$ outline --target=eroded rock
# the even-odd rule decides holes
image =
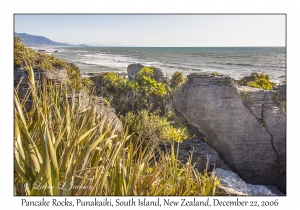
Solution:
[[[37,84],[42,82],[43,78],[46,78],[51,80],[58,84],[67,80],[67,74],[66,69],[56,69],[47,71],[43,71],[37,70],[33,70],[35,80]],[[29,87],[28,84],[28,74],[26,70],[19,68],[15,68],[14,71],[14,87],[18,87],[18,95],[20,100],[23,100],[26,96]],[[25,104],[25,109],[28,110],[31,108],[32,104],[30,94]]]
[[[96,114],[101,116],[100,117],[105,121],[104,126],[108,126],[112,129],[117,133],[121,133],[123,130],[123,125],[121,121],[117,116],[115,112],[114,108],[106,106],[103,97],[95,96],[91,96],[84,92],[79,93],[75,93],[75,98],[71,93],[69,96],[69,101],[72,102],[73,98],[75,99],[75,102],[78,102],[80,96],[80,103],[81,105],[80,110],[83,110],[89,107],[91,107],[95,109]]]
[[[144,67],[146,66],[139,64],[130,64],[127,68],[128,78],[129,80],[133,80],[135,79],[138,72]],[[159,68],[155,68],[154,70],[155,74],[155,80],[159,82],[163,82],[165,78],[164,77],[163,71]]]
[[[198,128],[200,132],[204,135],[208,142],[218,153],[218,154],[231,169],[236,172],[246,181],[253,184],[272,185],[277,186],[281,191],[285,192],[286,185],[285,168],[286,143],[285,132],[285,127],[286,117],[277,105],[272,96],[275,91],[266,91],[253,88],[239,89],[230,77],[224,76],[218,76],[210,74],[189,74],[188,81],[181,90],[176,91],[174,95],[174,103],[178,111],[185,116],[189,123]]]
[[[122,132],[123,128],[122,123],[115,113],[114,109],[106,106],[103,97],[91,96],[84,92],[79,93],[77,92],[74,97],[77,102],[80,96],[81,106],[82,110],[90,106],[96,109],[96,113],[102,117],[105,121],[105,125],[110,125],[112,129],[113,129],[118,133]],[[58,69],[54,70],[43,71],[33,70],[34,74],[35,80],[37,84],[42,82],[43,78],[49,79],[50,80],[58,85],[63,82],[67,81],[67,73],[65,69]],[[28,83],[28,73],[22,69],[14,69],[14,87],[18,87],[18,95],[21,100],[23,100],[27,93],[29,88]],[[25,105],[25,109],[30,111],[32,104],[30,93]],[[73,100],[73,96],[71,93],[69,96],[69,101]]]
[[[137,74],[144,66],[140,64],[130,64],[127,68],[128,78],[129,80],[133,80],[135,79]]]
[[[247,195],[256,196],[270,196],[285,195],[279,191],[276,187],[272,186],[268,187],[261,185],[254,185],[246,183],[246,182],[239,177],[236,173],[218,168],[216,168],[215,171],[216,176],[221,179],[220,180],[221,184],[220,188],[223,189],[228,195],[249,196]]]

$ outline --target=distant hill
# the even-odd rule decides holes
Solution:
[[[25,45],[29,45],[50,46],[76,46],[78,45],[70,45],[66,43],[61,43],[53,41],[45,37],[41,36],[31,35],[24,33],[15,33],[15,35],[20,37],[22,39],[22,43]],[[83,46],[83,45],[79,45],[79,46]],[[88,46],[86,45],[84,45],[84,46]]]

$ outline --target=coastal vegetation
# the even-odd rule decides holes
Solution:
[[[183,83],[185,79],[179,72],[168,81],[163,83],[155,81],[152,68],[145,67],[133,82],[112,73],[106,74],[103,78],[103,89],[99,91],[106,97],[112,98],[111,105],[118,108],[125,126],[123,132],[117,133],[111,125],[106,123],[107,116],[97,115],[95,109],[90,105],[86,108],[77,97],[84,91],[91,89],[93,83],[88,79],[81,76],[79,69],[76,65],[67,63],[44,53],[38,53],[24,46],[19,39],[15,38],[14,58],[15,68],[21,68],[28,73],[28,91],[31,96],[32,105],[30,111],[24,108],[28,97],[20,98],[18,94],[19,85],[15,86],[14,93],[14,195],[21,195],[158,195],[180,195],[184,196],[193,195],[218,195],[220,182],[213,172],[195,170],[190,158],[186,164],[178,160],[174,146],[174,142],[184,140],[188,134],[178,117],[166,107],[169,103],[172,96],[172,92]],[[36,84],[33,70],[48,71],[66,68],[68,81],[59,85],[44,78],[41,84]],[[161,151],[154,147],[155,143],[171,141],[171,150],[166,152]]]
[[[172,79],[164,78],[166,79],[162,82],[157,81],[155,71],[155,67],[143,67],[137,74],[135,79],[130,80],[116,73],[109,72],[104,74],[102,78],[101,86],[97,93],[106,98],[109,102],[115,109],[118,114],[123,115],[130,111],[136,113],[142,110],[146,110],[150,112],[160,114],[158,115],[163,116],[173,109],[171,100],[176,89],[182,85],[186,81],[186,77],[180,72],[175,72],[171,78]]]
[[[109,100],[109,104],[114,107],[123,122],[128,128],[131,134],[133,132],[133,139],[146,141],[150,141],[154,145],[164,142],[172,142],[170,141],[180,142],[189,137],[184,124],[176,115],[171,101],[175,90],[179,87],[186,81],[186,77],[183,76],[181,72],[175,72],[171,79],[165,79],[164,83],[156,80],[157,76],[155,72],[155,67],[143,67],[137,74],[135,79],[131,80],[128,79],[115,73],[110,72],[103,75],[101,88],[99,94]]]
[[[254,103],[254,99],[250,97],[248,92],[246,91],[239,91],[239,92],[241,96],[243,101],[249,104],[253,104]]]
[[[251,87],[258,88],[266,90],[270,90],[274,88],[275,87],[275,83],[271,82],[268,74],[263,73],[259,73],[255,72],[256,73],[253,73],[249,76],[247,76],[238,81],[239,85],[249,86]]]
[[[171,123],[169,119],[173,117],[178,118],[173,112],[168,113],[167,117],[162,117],[153,113],[149,113],[147,110],[142,110],[136,115],[131,112],[127,113],[126,116],[121,118],[126,126],[128,126],[130,133],[133,133],[133,139],[139,141],[143,140],[149,142],[154,145],[161,142],[170,142],[174,141],[176,142],[180,142],[188,138],[188,134],[186,130],[179,121],[174,127],[175,122]]]
[[[67,74],[68,78],[68,84],[75,90],[79,90],[84,89],[87,91],[91,90],[93,84],[92,81],[87,78],[82,76],[78,67],[72,63],[68,63],[55,57],[54,55],[50,55],[44,52],[35,52],[34,50],[23,45],[19,37],[15,36],[14,39],[14,68],[26,68],[26,66],[32,66],[33,70],[42,71],[51,71],[57,69],[66,69]]]
[[[265,142],[255,160],[244,167],[234,164],[230,166],[244,175],[255,173],[255,177],[261,177],[260,160],[264,159],[264,164],[271,168],[263,179],[268,183],[270,177],[276,176],[274,183],[284,189],[285,184],[282,172],[278,173],[277,166],[280,160],[283,172],[285,168],[284,151],[275,149],[285,147],[284,131],[285,115],[279,112],[268,112],[274,105],[285,111],[285,85],[276,87],[274,91],[259,91],[245,87],[236,87],[228,77],[223,78],[218,72],[208,78],[206,74],[190,74],[188,82],[184,87],[184,91],[176,91],[187,79],[178,71],[170,78],[165,78],[160,69],[132,64],[128,66],[128,75],[111,73],[92,74],[87,77],[82,77],[77,66],[58,59],[44,51],[35,52],[18,42],[15,47],[14,112],[14,195],[94,195],[98,196],[119,195],[222,195],[226,194],[215,174],[221,175],[211,166],[226,167],[220,160],[237,162],[247,160],[256,144],[255,139],[263,139],[269,133],[271,137],[282,136],[282,144],[276,145],[278,141]],[[236,90],[244,90],[241,94],[244,105],[250,107],[254,102],[264,104],[265,100],[273,99],[272,106],[264,106],[264,119],[258,120],[252,110],[240,106],[241,97],[235,97]],[[186,121],[192,122],[194,126],[211,136],[205,136],[210,144],[213,140],[215,148],[210,149],[206,143],[202,146],[201,138],[190,138],[186,128]],[[233,127],[241,130],[241,137],[250,144],[245,147],[223,133],[230,133]],[[268,76],[256,74],[242,85],[250,85],[260,79],[269,80]],[[269,127],[261,133],[257,132],[258,122]],[[278,156],[277,163],[264,157],[274,156]],[[241,154],[236,156],[222,157],[218,154]],[[212,162],[204,157],[213,154]],[[87,85],[83,80],[95,82]],[[250,132],[256,138],[248,138]],[[256,100],[257,94],[263,101]],[[221,99],[217,104],[215,98]],[[188,131],[193,132],[191,125]],[[205,170],[205,162],[207,168],[212,171]],[[257,85],[263,86],[258,81]],[[237,124],[235,119],[240,119]]]

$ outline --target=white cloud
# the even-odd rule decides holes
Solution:
[[[129,43],[124,41],[110,40],[105,41],[103,40],[95,40],[97,41],[93,41],[84,43],[85,44],[93,46],[125,46]]]

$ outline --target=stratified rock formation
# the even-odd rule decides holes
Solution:
[[[66,69],[55,69],[47,71],[42,71],[34,69],[33,71],[35,80],[37,84],[41,82],[44,78],[51,80],[56,83],[59,84],[68,80],[67,75]],[[23,100],[26,95],[28,91],[29,86],[28,85],[28,74],[26,70],[19,68],[15,68],[14,71],[14,87],[18,87],[18,95],[21,100]],[[31,108],[32,102],[31,103],[31,98],[29,95],[29,97],[25,104],[25,109],[28,110]]]
[[[174,103],[178,111],[185,116],[189,123],[198,128],[200,132],[204,135],[209,144],[218,152],[218,154],[230,168],[241,176],[245,181],[253,184],[272,185],[277,186],[281,191],[286,192],[286,178],[285,174],[286,164],[286,117],[285,112],[282,107],[282,97],[279,91],[268,91],[247,87],[238,87],[231,78],[226,76],[218,76],[211,74],[189,74],[188,81],[183,88],[177,91],[174,96]]]
[[[121,133],[123,130],[123,125],[121,121],[117,116],[113,107],[108,107],[105,105],[106,103],[103,98],[103,97],[96,96],[92,96],[84,92],[79,93],[75,93],[75,97],[71,94],[68,99],[71,103],[74,97],[76,103],[79,99],[80,97],[81,110],[83,110],[89,107],[91,107],[96,110],[95,111],[98,116],[99,114],[101,118],[105,120],[104,126],[109,125],[111,129],[112,129],[117,133]]]
[[[105,125],[110,125],[112,129],[114,129],[117,133],[122,132],[123,128],[122,123],[115,113],[114,109],[106,106],[102,97],[94,96],[90,96],[89,94],[82,92],[81,94],[75,93],[75,99],[77,102],[80,96],[81,104],[81,109],[84,109],[90,106],[96,110],[96,113],[105,119]],[[67,73],[65,69],[57,69],[53,70],[43,71],[33,70],[36,83],[42,82],[43,78],[45,78],[59,85],[59,84],[68,81]],[[26,70],[20,69],[14,69],[14,87],[18,87],[18,95],[21,100],[23,100],[27,93],[29,88],[28,83],[28,74]],[[30,111],[32,104],[30,94],[25,104],[25,109]],[[71,93],[68,100],[71,101],[73,97]]]

